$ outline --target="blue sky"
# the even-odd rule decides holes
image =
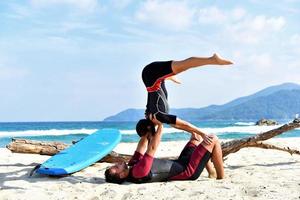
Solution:
[[[0,89],[1,93],[0,108],[0,121],[41,121],[100,120],[127,108],[144,108],[146,103],[146,92],[141,79],[141,71],[144,65],[155,60],[179,60],[191,56],[209,56],[215,52],[234,61],[235,65],[231,67],[220,67],[210,66],[189,71],[179,76],[183,84],[178,86],[168,82],[169,100],[170,106],[174,108],[191,107],[201,107],[213,104],[222,104],[238,97],[248,95],[266,87],[287,82],[300,83],[300,4],[300,0],[264,1],[255,0],[235,1],[209,1],[187,0],[180,1],[160,0],[147,0],[143,1],[125,0],[22,0],[0,1]]]

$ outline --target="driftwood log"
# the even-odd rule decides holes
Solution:
[[[283,133],[300,127],[300,123],[298,119],[296,119],[292,122],[286,124],[278,128],[262,133],[255,135],[251,137],[240,139],[230,141],[222,144],[223,157],[227,157],[226,156],[231,153],[234,153],[245,147],[253,147],[264,148],[269,147],[269,149],[273,149],[285,151],[289,152],[291,154],[296,153],[294,154],[299,154],[299,151],[295,150],[291,150],[291,149],[287,147],[285,148],[276,147],[273,145],[267,145],[260,142],[264,141],[274,137]],[[272,146],[274,147],[276,148],[272,148]]]
[[[300,127],[300,123],[297,119],[292,122],[284,125],[278,128],[246,138],[233,140],[221,144],[223,153],[223,157],[225,157],[231,153],[234,153],[245,147],[254,147],[268,149],[274,149],[283,151],[287,152],[291,154],[296,154],[300,155],[300,150],[291,149],[288,147],[280,147],[270,144],[266,144],[261,142],[286,132]],[[70,145],[59,142],[46,142],[34,141],[22,139],[12,139],[11,143],[7,145],[7,148],[13,152],[18,153],[29,153],[45,155],[53,155],[64,149]],[[124,154],[120,154],[113,151],[104,158],[99,161],[104,162],[112,163],[120,161],[130,161],[131,155]],[[164,157],[169,159],[173,159],[176,157]]]

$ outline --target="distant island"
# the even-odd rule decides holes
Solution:
[[[199,108],[189,108],[171,109],[171,113],[189,121],[210,120],[257,120],[262,118],[273,119],[292,119],[298,113],[300,113],[300,85],[293,83],[285,83],[280,85],[272,86],[245,97],[238,98],[222,105],[211,105],[207,107]],[[135,121],[144,117],[144,109],[127,109],[113,116],[105,118],[104,121]]]

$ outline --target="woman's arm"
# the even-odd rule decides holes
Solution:
[[[204,143],[208,144],[208,145],[212,143],[212,139],[207,135],[204,133],[198,128],[190,123],[183,120],[179,118],[176,118],[176,124],[171,124],[172,127],[189,132],[192,134],[196,133],[196,134],[200,135],[203,139]]]

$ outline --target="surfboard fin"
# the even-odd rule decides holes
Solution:
[[[35,171],[39,169],[41,165],[42,164],[39,164],[35,166],[34,169],[31,170],[29,176],[30,178],[35,172]]]

